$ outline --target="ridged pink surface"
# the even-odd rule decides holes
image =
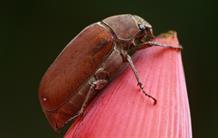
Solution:
[[[65,138],[192,138],[191,121],[186,86],[181,56],[181,50],[157,47],[152,47],[136,52],[134,59],[134,63],[138,71],[147,92],[157,99],[157,104],[153,106],[153,101],[147,97],[145,97],[136,84],[136,80],[132,71],[129,67],[123,72],[111,83],[102,92],[99,96],[94,99],[88,107],[86,111],[83,119],[77,119],[75,123],[69,129],[65,135]],[[168,34],[168,36],[160,37],[155,40],[156,41],[170,45],[178,46],[178,42],[176,33]]]

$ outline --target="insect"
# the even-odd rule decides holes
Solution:
[[[136,77],[137,83],[144,95],[152,99],[154,104],[156,104],[156,99],[144,91],[144,88],[137,71],[131,58],[132,54],[139,49],[153,46],[172,47],[157,43],[149,41],[154,38],[151,25],[147,21],[136,15],[124,14],[109,17],[99,22],[90,25],[80,32],[63,50],[51,65],[42,78],[39,90],[39,99],[43,110],[50,124],[53,128],[56,131],[65,126],[66,123],[83,114],[86,106],[96,94],[106,86],[113,78],[113,77],[125,63],[129,63],[132,70]]]

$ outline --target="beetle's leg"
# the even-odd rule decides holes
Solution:
[[[163,44],[158,42],[150,41],[148,41],[144,43],[140,46],[139,46],[138,50],[141,49],[148,48],[146,47],[158,46],[168,48],[180,49],[184,49],[183,48],[180,44],[179,47],[170,45]]]
[[[168,48],[182,49],[184,48],[180,45],[178,46],[180,47],[168,45],[157,42],[151,41],[147,41],[149,42],[145,42],[146,45],[157,46]]]
[[[103,79],[104,80],[108,80],[109,78],[109,73],[107,71],[106,72],[104,68],[100,68],[96,71],[95,75],[95,79],[98,80]]]
[[[89,90],[84,101],[82,106],[78,114],[81,115],[84,113],[84,110],[86,106],[90,99],[90,97],[93,97],[90,95],[94,95],[95,91],[103,89],[108,83],[108,72],[105,71],[104,68],[100,68],[96,71],[95,76],[95,81],[90,84],[91,85]]]
[[[66,122],[68,122],[75,119],[76,118],[82,115],[83,115],[85,109],[90,99],[91,96],[92,98],[91,94],[92,95],[94,94],[96,90],[100,90],[104,88],[105,86],[106,84],[107,86],[108,81],[106,80],[101,79],[103,80],[97,80],[91,83],[90,85],[91,85],[88,92],[82,105],[78,113],[71,118]]]
[[[138,72],[135,67],[132,61],[131,56],[127,55],[127,60],[130,65],[132,70],[133,70],[134,73],[138,84],[137,84],[145,95],[146,96],[147,96],[152,99],[153,99],[154,103],[154,106],[156,104],[157,100],[153,97],[145,92],[144,87],[139,77]]]
[[[81,108],[79,112],[78,111],[78,115],[82,115],[83,114],[88,102],[89,102],[89,100],[91,96],[96,90],[100,90],[104,88],[104,86],[109,82],[106,80],[97,80],[93,82],[92,82],[91,86],[88,92]]]
[[[88,92],[82,105],[79,112],[71,118],[70,118],[68,122],[82,115],[83,115],[85,109],[90,99],[90,97],[94,97],[91,95],[94,95],[97,90],[100,90],[104,88],[108,83],[108,72],[107,72],[102,68],[100,68],[96,71],[95,76],[95,81],[90,83],[90,87]]]
[[[78,114],[76,114],[67,121],[66,123],[71,122],[69,121],[73,120],[83,114],[85,108],[87,104],[88,100],[90,96],[95,90],[95,85],[91,85],[87,94],[81,108],[80,108],[79,112],[76,113]]]

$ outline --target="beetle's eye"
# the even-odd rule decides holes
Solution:
[[[138,24],[139,29],[142,31],[146,30],[145,29],[145,26],[142,24]]]

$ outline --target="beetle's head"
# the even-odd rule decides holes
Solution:
[[[131,41],[130,46],[129,44],[128,50],[129,54],[132,54],[145,43],[145,42],[150,41],[154,38],[152,27],[147,21],[140,17],[136,15],[134,15],[132,16],[137,26],[138,30],[134,37]]]
[[[136,22],[136,23],[138,26],[139,31],[135,37],[136,41],[140,41],[139,40],[143,42],[148,41],[154,38],[153,31],[152,32],[152,27],[147,21],[140,17],[136,15],[133,16],[133,17]]]

